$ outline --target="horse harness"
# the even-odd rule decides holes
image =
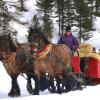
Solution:
[[[38,59],[42,59],[43,58],[49,54],[50,55],[52,49],[52,45],[51,44],[47,44],[42,50],[39,50],[35,47],[31,48],[31,50],[30,51],[33,57],[34,58]]]
[[[61,64],[64,68],[65,64],[62,57],[60,58],[54,53],[52,53],[52,44],[46,44],[44,48],[42,49],[44,50],[39,50],[36,48],[35,47],[31,48],[31,53],[33,58],[38,59],[42,59],[46,57],[47,55],[50,59],[54,60],[56,60],[54,61],[60,64]]]

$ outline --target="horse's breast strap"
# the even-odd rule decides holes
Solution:
[[[36,52],[36,57],[40,59],[44,57],[49,53],[52,48],[52,45],[51,44],[47,44],[43,49]]]

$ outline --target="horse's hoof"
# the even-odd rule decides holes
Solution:
[[[54,89],[48,88],[48,91],[51,93],[56,93],[56,90]]]
[[[33,95],[39,95],[39,93],[34,92]]]
[[[29,94],[33,94],[33,90],[31,89],[27,89],[27,90]]]
[[[33,91],[29,91],[28,90],[29,94],[33,94]]]
[[[39,95],[39,91],[33,91],[33,95]]]
[[[78,87],[78,90],[83,90],[83,88],[82,87]]]
[[[58,92],[56,93],[61,94],[63,92]]]
[[[10,92],[9,94],[8,92],[8,96],[12,97],[16,97],[20,96],[20,93],[14,93]]]
[[[57,93],[60,94],[62,93],[61,90],[57,90]]]

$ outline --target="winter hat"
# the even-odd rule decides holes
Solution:
[[[71,30],[71,26],[69,24],[67,27],[66,25],[65,31],[70,31]]]

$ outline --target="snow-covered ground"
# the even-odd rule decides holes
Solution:
[[[92,99],[90,100],[96,100],[94,99],[99,100],[100,98],[100,85],[94,86],[88,86],[82,90],[71,91],[71,92],[59,94],[56,93],[52,94],[47,91],[49,90],[46,90],[42,92],[40,92],[40,95],[31,95],[27,92],[26,85],[26,79],[24,77],[20,76],[18,77],[18,81],[21,91],[21,96],[12,98],[10,97],[8,97],[8,92],[10,91],[11,85],[11,80],[8,74],[7,74],[5,69],[1,62],[0,63],[0,100],[13,100],[11,99],[19,100],[56,100],[54,99],[59,100],[88,100]]]

